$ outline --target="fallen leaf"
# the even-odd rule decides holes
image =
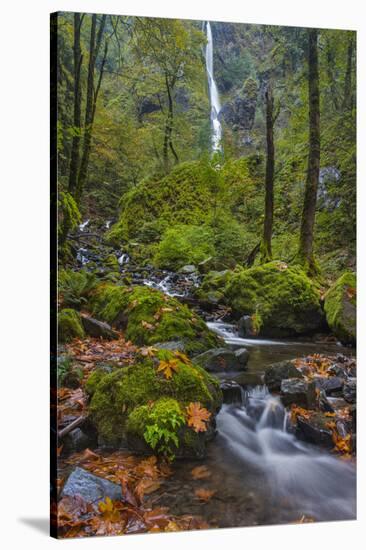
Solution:
[[[164,375],[166,379],[168,379],[172,378],[173,372],[177,372],[179,368],[179,366],[177,360],[172,359],[168,361],[160,361],[157,371],[159,372],[163,372]]]
[[[206,479],[210,477],[211,476],[211,472],[209,470],[206,466],[202,465],[203,466],[198,466],[192,469],[191,472],[192,477],[196,480],[201,479]]]
[[[204,502],[208,502],[216,492],[215,490],[210,490],[203,488],[199,488],[201,489],[196,489],[194,492],[195,496],[200,500]]]
[[[188,426],[192,427],[195,432],[203,432],[207,430],[207,426],[206,422],[211,418],[211,414],[205,407],[201,407],[200,403],[190,403],[188,407],[186,407],[188,416],[187,420]]]

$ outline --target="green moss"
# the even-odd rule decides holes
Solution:
[[[123,286],[117,286],[110,283],[103,283],[96,288],[92,294],[90,300],[90,305],[93,313],[99,318],[109,323],[116,323],[120,313],[124,311],[128,304],[129,296],[128,298],[129,289]]]
[[[60,342],[68,342],[75,338],[83,338],[85,334],[82,324],[80,314],[76,311],[72,309],[68,308],[60,311],[58,315],[58,338]]]
[[[169,398],[179,402],[181,408],[192,402],[199,402],[209,410],[216,413],[222,402],[222,396],[218,381],[201,368],[191,363],[188,359],[168,350],[161,350],[156,352],[154,357],[142,357],[133,365],[125,369],[117,369],[111,373],[94,373],[87,382],[87,390],[92,396],[90,404],[90,411],[98,430],[104,441],[114,444],[122,439],[125,433],[126,423],[133,411],[138,407],[145,406],[163,398]],[[166,379],[163,373],[157,371],[161,361],[176,360],[177,370],[170,379]],[[130,429],[133,425],[136,431],[140,412],[136,411],[131,420]]]
[[[347,344],[355,344],[356,340],[356,275],[353,273],[344,273],[329,290],[325,296],[324,307],[328,324],[331,329],[341,342]]]
[[[109,254],[111,255],[108,255],[104,262],[105,266],[117,273],[119,272],[119,266],[117,258],[114,254]]]
[[[206,226],[179,225],[166,230],[158,246],[154,261],[157,267],[176,270],[187,264],[196,264],[215,254],[214,241],[214,234],[212,229]]]
[[[205,161],[183,163],[174,168],[171,173],[160,180],[144,180],[123,196],[121,216],[119,222],[111,228],[108,238],[114,242],[118,242],[137,237],[141,231],[141,221],[150,224],[156,220],[159,220],[158,232],[170,225],[179,223],[190,224],[201,223],[206,219],[209,206],[213,206],[214,200],[212,188],[218,177],[216,171]]]
[[[206,323],[186,306],[181,304],[178,300],[168,297],[161,292],[145,286],[129,288],[103,284],[97,288],[91,301],[93,312],[99,318],[112,324],[116,324],[126,329],[125,336],[137,345],[145,345],[174,340],[183,340],[190,354],[199,353],[220,344],[219,339],[207,329]]]
[[[225,300],[237,317],[246,314],[254,316],[255,324],[262,334],[277,336],[305,333],[316,330],[321,326],[322,318],[318,291],[314,284],[299,267],[289,266],[281,262],[271,262],[261,266],[248,269],[238,269],[231,273],[224,288]]]

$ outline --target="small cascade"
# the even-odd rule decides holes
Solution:
[[[80,248],[77,250],[77,254],[76,258],[79,263],[83,266],[87,264],[89,261],[88,257],[87,256],[88,250],[85,248]]]
[[[237,328],[235,325],[229,323],[219,322],[207,322],[208,328],[223,338],[227,344],[235,346],[262,346],[269,345],[288,346],[292,344],[286,341],[274,340],[269,340],[253,338],[243,338],[239,336]]]
[[[128,263],[130,259],[128,254],[126,253],[122,253],[120,257],[118,258],[118,262],[120,266],[124,266],[123,265]]]
[[[79,225],[79,229],[82,233],[83,232],[87,225],[88,225],[90,221],[88,218],[87,220]]]
[[[205,58],[206,56],[206,67],[210,99],[211,111],[210,115],[212,136],[212,148],[213,152],[217,152],[221,151],[222,128],[218,117],[221,107],[219,95],[216,83],[214,78],[213,59],[213,40],[210,22],[208,21],[206,25],[206,31],[207,41]]]
[[[224,405],[216,420],[220,445],[229,453],[235,456],[244,473],[249,468],[255,468],[267,477],[271,491],[269,497],[275,502],[291,502],[291,506],[299,509],[306,515],[320,519],[355,518],[355,507],[356,479],[354,466],[300,441],[290,430],[289,416],[278,397],[271,395],[265,386],[258,386],[248,390],[241,406],[233,405]]]

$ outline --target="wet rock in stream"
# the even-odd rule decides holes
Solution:
[[[280,391],[282,381],[293,378],[302,378],[302,374],[294,365],[292,361],[280,361],[282,362],[275,363],[269,366],[266,370],[264,376],[264,380],[266,385],[270,391]]]
[[[95,505],[104,500],[108,497],[112,500],[122,500],[122,491],[121,486],[95,475],[80,467],[76,467],[69,476],[63,488],[61,496],[63,497],[68,496],[79,496],[87,503],[93,504]]]
[[[240,348],[234,351],[226,348],[215,348],[207,351],[195,357],[195,362],[207,370],[207,371],[216,373],[245,370],[249,359],[249,351],[245,348]]]
[[[316,405],[315,381],[308,382],[299,378],[291,378],[293,379],[282,380],[281,385],[281,399],[284,405],[287,406],[294,404],[307,409],[314,409]]]

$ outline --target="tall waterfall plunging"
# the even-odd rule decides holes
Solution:
[[[214,81],[213,62],[213,41],[210,23],[208,20],[206,27],[207,42],[206,49],[206,66],[209,90],[210,98],[211,112],[210,116],[212,136],[211,135],[213,152],[221,151],[221,146],[222,128],[218,117],[221,107],[219,95],[215,80]]]

